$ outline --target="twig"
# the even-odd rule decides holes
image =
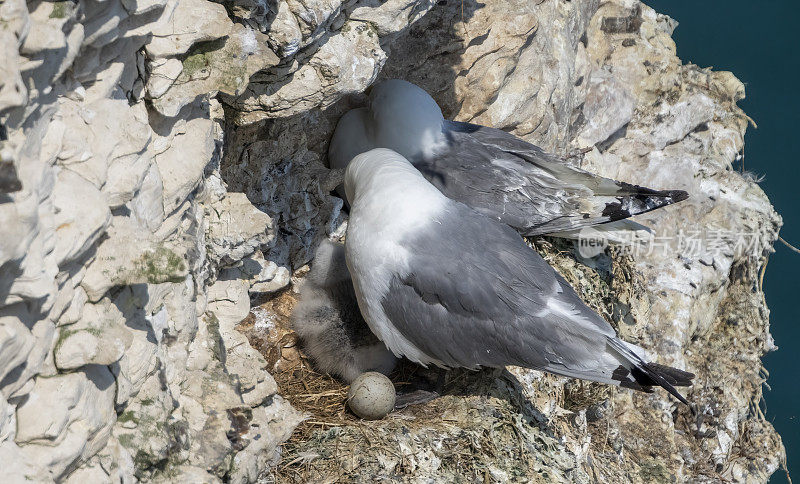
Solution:
[[[787,461],[787,458],[784,454],[784,456],[781,460],[780,465],[782,469],[783,469],[786,475],[786,478],[789,484],[792,484],[792,480],[789,473]]]
[[[795,252],[799,254],[800,254],[800,249],[799,249],[791,244],[789,243],[781,237],[779,235],[778,240],[781,242],[790,249]]]

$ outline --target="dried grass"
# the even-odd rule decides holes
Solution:
[[[306,440],[315,429],[348,424],[358,420],[344,410],[349,386],[326,374],[317,372],[302,350],[299,339],[291,327],[289,316],[297,301],[297,296],[290,290],[286,290],[259,303],[256,307],[262,311],[275,315],[274,326],[267,332],[255,328],[256,317],[253,312],[236,328],[247,336],[252,346],[258,350],[265,358],[280,392],[295,408],[310,416],[295,431],[288,443]]]

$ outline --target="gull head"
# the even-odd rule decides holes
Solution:
[[[342,116],[338,122],[328,150],[329,165],[331,169],[344,169],[354,157],[375,147],[368,134],[369,120],[369,113],[367,108],[357,108],[349,111]]]
[[[436,189],[425,180],[417,169],[402,155],[392,150],[383,148],[377,148],[355,156],[348,165],[345,174],[344,185],[347,199],[353,204],[361,194],[369,193],[389,195],[396,191],[411,189],[421,186]]]
[[[435,152],[446,140],[443,131],[444,118],[438,105],[428,93],[419,87],[407,81],[396,79],[391,79],[379,83],[373,87],[369,97],[369,125],[374,146],[392,149],[412,161],[421,157],[432,156]]]

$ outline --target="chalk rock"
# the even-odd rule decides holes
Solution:
[[[267,123],[263,128],[259,126],[237,130],[230,142],[228,156],[229,160],[237,160],[223,163],[222,171],[231,191],[245,192],[250,200],[262,200],[261,208],[272,215],[276,226],[285,237],[277,237],[268,258],[279,266],[294,269],[301,267],[311,259],[314,247],[321,238],[339,227],[344,219],[342,199],[329,195],[337,183],[331,176],[331,171],[323,166],[321,155],[310,149],[311,140],[304,133],[323,132],[332,132],[333,127],[324,116],[290,118],[284,121]],[[253,173],[258,173],[258,183],[254,183]],[[282,153],[277,158],[269,153]]]
[[[181,413],[173,414],[175,407],[175,400],[170,390],[162,387],[164,373],[154,372],[144,382],[138,390],[138,394],[127,402],[118,417],[118,422],[113,431],[114,437],[127,452],[135,456],[138,463],[137,473],[141,478],[151,473],[146,468],[168,458],[185,459],[181,444],[188,437],[186,422],[181,419]]]
[[[214,124],[208,117],[208,104],[201,101],[192,105],[188,119],[179,119],[172,127],[172,136],[163,141],[167,149],[155,155],[155,160],[158,167],[162,182],[164,212],[169,215],[184,202],[188,196],[201,182],[204,170],[211,160],[215,147],[214,136]],[[170,123],[165,122],[169,127]]]
[[[207,236],[210,252],[209,256],[223,265],[234,263],[251,254],[259,247],[269,244],[275,238],[272,220],[268,215],[251,204],[244,193],[230,193],[223,199],[209,206],[207,210],[209,227]]]
[[[355,20],[365,22],[375,26],[378,36],[390,38],[421,18],[437,3],[432,0],[415,1],[403,0],[392,0],[383,2],[378,0],[371,0],[366,2],[360,2],[350,15],[348,20]]]
[[[239,439],[248,445],[241,451],[233,458],[234,470],[231,477],[231,483],[243,484],[252,482],[258,478],[259,470],[269,466],[271,462],[279,458],[279,444],[289,438],[294,429],[307,417],[296,410],[281,396],[276,395],[269,406],[253,408],[252,417],[247,426],[240,429]]]
[[[52,350],[55,326],[49,319],[41,317],[34,306],[24,303],[18,303],[6,307],[0,310],[0,320],[3,326],[2,346],[0,357],[7,366],[3,367],[0,373],[4,377],[0,382],[0,391],[8,398],[20,397],[28,393],[33,385],[33,377],[41,371],[44,362]]]
[[[631,120],[635,106],[635,100],[628,90],[609,73],[602,71],[595,71],[590,74],[588,82],[589,86],[583,110],[583,115],[586,124],[582,127],[578,135],[577,143],[580,148],[589,147],[606,140]]]
[[[186,248],[179,243],[172,241],[159,242],[154,236],[137,232],[136,227],[125,220],[118,220],[120,227],[112,227],[109,232],[109,237],[98,246],[94,261],[88,267],[81,284],[91,301],[98,301],[111,287],[132,284],[174,282],[182,281],[188,275],[188,265],[186,259]]]
[[[244,95],[231,101],[242,112],[236,120],[242,124],[267,117],[290,116],[318,107],[325,108],[337,101],[345,94],[359,92],[372,83],[386,60],[386,54],[380,46],[379,38],[374,29],[368,24],[360,22],[350,22],[345,24],[340,35],[329,38],[309,60],[292,75],[293,81],[276,88],[268,84],[255,83]]]
[[[291,281],[291,273],[287,267],[283,266],[279,266],[273,261],[267,261],[258,250],[253,255],[242,260],[241,272],[242,277],[247,279],[250,285],[250,293],[272,293],[280,290],[289,285]]]
[[[36,383],[28,398],[17,410],[18,429],[16,443],[28,443],[23,448],[28,461],[37,463],[40,469],[37,475],[41,478],[48,476],[52,479],[58,478],[74,463],[92,456],[104,446],[108,439],[115,419],[114,405],[114,376],[103,366],[90,366],[80,371],[48,378],[37,378]]]
[[[237,377],[240,382],[243,402],[254,407],[278,390],[273,378],[267,371],[267,364],[262,355],[250,346],[246,337],[235,328],[250,312],[249,285],[247,280],[239,277],[240,271],[235,268],[224,271],[217,282],[208,289],[209,304],[208,309],[220,338],[221,350],[225,350],[225,366],[228,373]]]
[[[0,442],[12,440],[15,436],[16,432],[16,422],[15,407],[9,404],[4,396],[0,395]]]
[[[62,370],[69,370],[76,369],[88,364],[109,365],[118,361],[130,346],[132,341],[132,334],[125,326],[126,320],[121,311],[107,298],[96,304],[88,304],[84,306],[81,319],[74,324],[60,328],[60,333],[55,348],[55,365]]]
[[[157,165],[152,164],[145,175],[141,185],[131,201],[127,205],[130,209],[132,215],[138,225],[154,232],[160,227],[164,219],[163,183]]]
[[[289,2],[279,2],[276,15],[269,28],[267,34],[271,48],[282,58],[284,58],[294,55],[301,48],[303,40],[303,35],[298,24],[298,20],[291,11]]]
[[[193,45],[199,42],[215,40],[223,37],[229,33],[232,25],[222,5],[202,0],[169,0],[165,7],[165,14],[159,20],[158,26],[153,30],[153,38],[146,46],[148,55],[156,59],[184,53]]]
[[[0,314],[0,380],[19,365],[24,362],[28,354],[33,347],[34,343],[33,336],[28,328],[23,322],[27,319],[25,315],[25,311],[22,303],[14,306],[3,308]]]
[[[29,15],[26,4],[23,0],[10,0],[0,5],[0,51],[5,62],[0,65],[0,78],[4,79],[4,83],[0,88],[0,117],[10,108],[22,106],[27,102],[27,91],[20,72],[19,47],[24,40],[28,32],[30,24]]]
[[[65,168],[59,173],[58,180],[53,195],[53,201],[56,211],[55,220],[57,237],[55,251],[55,259],[60,264],[70,261],[87,251],[103,234],[111,219],[111,213],[101,192],[91,183],[73,171]]]
[[[122,314],[129,343],[126,349],[112,369],[117,380],[116,405],[122,405],[137,394],[147,378],[154,374],[161,365],[160,360],[161,352],[159,347],[167,327],[168,312],[166,306],[162,306],[157,313],[151,315],[148,307],[149,299],[157,296],[154,286],[148,285],[152,290],[148,291],[138,286],[125,288],[114,301],[114,305]],[[161,304],[154,304],[155,308]]]
[[[76,24],[73,19],[78,15],[78,8],[74,5],[65,4],[55,5],[48,2],[29,5],[33,9],[29,12],[30,28],[24,42],[20,47],[20,53],[25,55],[31,62],[25,64],[22,70],[26,77],[34,81],[28,85],[32,88],[31,94],[35,95],[41,92],[47,92],[54,80],[58,79],[72,63],[84,38],[84,25]]]
[[[152,62],[150,68],[151,71],[149,81],[146,87],[149,99],[155,99],[161,97],[172,85],[181,73],[183,69],[183,64],[179,59],[173,58],[167,59],[157,59]],[[177,114],[177,112],[171,115]]]
[[[22,216],[25,212],[20,213],[20,207],[16,204],[6,203],[0,205],[0,224],[6,228],[5,236],[0,240],[0,265],[4,264],[9,261],[21,259],[25,253],[27,248],[25,243],[34,237],[36,233],[29,224],[26,223]]]
[[[193,482],[207,484],[215,484],[224,482],[220,478],[210,473],[201,467],[186,465],[179,465],[172,468],[171,476],[166,476],[160,475],[155,477],[152,482],[162,484],[168,484],[172,482]]]
[[[6,465],[4,471],[4,478],[11,482],[24,482],[28,481],[39,472],[41,471],[40,466],[35,462],[28,461],[25,452],[11,440],[4,440],[0,442],[0,458]]]
[[[181,62],[171,59],[164,63],[162,68],[155,67],[147,84],[148,94],[154,108],[165,116],[172,117],[177,115],[183,107],[193,102],[198,96],[220,92],[230,95],[241,95],[251,76],[257,71],[276,65],[279,59],[267,46],[266,36],[257,30],[237,24],[226,38],[212,44],[203,44],[189,51],[186,58]]]
[[[115,205],[119,204],[118,199],[130,198],[130,193],[136,190],[147,169],[147,164],[133,164],[133,160],[125,162],[125,159],[143,154],[151,139],[151,135],[146,108],[142,105],[131,107],[125,99],[99,99],[90,103],[79,103],[62,98],[56,124],[63,132],[57,157],[59,164],[66,166],[103,190]],[[115,168],[113,163],[119,159],[123,160],[121,165]]]

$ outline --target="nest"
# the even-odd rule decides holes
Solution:
[[[684,468],[686,474],[718,480],[730,478],[727,466],[716,465],[703,444],[725,422],[716,422],[719,411],[709,407],[721,400],[717,389],[739,385],[748,386],[743,393],[761,399],[758,351],[743,351],[741,327],[748,328],[747,345],[764,345],[762,328],[758,327],[760,295],[749,290],[754,274],[744,274],[729,287],[729,296],[721,305],[720,315],[739,314],[737,321],[721,317],[712,332],[701,336],[704,342],[687,355],[700,375],[690,397],[701,405],[702,419],[696,421],[685,407],[677,406],[670,422],[666,421],[657,394],[648,395],[599,384],[511,370],[449,371],[443,397],[397,411],[380,421],[362,421],[346,410],[347,384],[314,370],[288,320],[297,298],[290,289],[255,303],[251,315],[237,327],[265,357],[282,396],[308,417],[282,446],[282,462],[265,477],[265,482],[370,482],[374,480],[413,481],[424,475],[448,482],[548,482],[627,479],[646,482],[674,480],[675,469]],[[580,288],[582,297],[628,336],[643,334],[643,323],[631,319],[631,306],[647,305],[646,295],[641,294],[629,259],[612,253],[607,267],[590,269],[576,263],[565,248],[539,239],[535,247],[569,282]],[[781,443],[761,415],[742,421],[728,461],[760,462],[751,449],[780,449]],[[391,377],[401,392],[404,384],[424,376],[424,369],[404,362]],[[732,350],[756,357],[739,363],[720,365],[713,355]],[[588,459],[575,454],[565,443],[589,442]],[[754,469],[754,475],[765,475],[767,468]],[[761,414],[756,402],[753,412]]]
[[[436,448],[436,455],[430,458],[442,461],[454,477],[472,476],[472,480],[491,482],[506,471],[519,478],[538,480],[530,472],[535,466],[529,461],[535,454],[520,432],[540,432],[539,424],[533,416],[521,417],[519,405],[510,395],[513,384],[500,378],[501,370],[468,371],[458,369],[447,374],[444,396],[423,404],[415,405],[396,411],[380,422],[365,422],[346,410],[348,385],[326,374],[316,371],[312,362],[303,352],[299,339],[292,329],[289,317],[298,297],[290,290],[286,290],[268,299],[256,302],[250,314],[237,328],[264,357],[282,395],[296,408],[308,416],[282,446],[283,459],[268,479],[277,482],[329,482],[358,480],[377,472],[390,460],[397,474],[409,476],[417,472],[420,465],[414,452],[402,451],[405,445],[399,443],[398,436],[403,436],[425,449]],[[399,391],[413,382],[437,379],[433,372],[403,360],[390,377]],[[505,455],[515,456],[510,469],[504,471],[493,468],[493,463]]]
[[[302,351],[300,341],[297,335],[292,329],[289,317],[297,301],[297,295],[288,289],[254,306],[247,318],[238,325],[237,329],[247,336],[252,346],[262,354],[267,362],[268,367],[278,386],[278,392],[291,403],[293,407],[309,416],[296,430],[286,445],[307,439],[309,434],[317,429],[357,422],[357,418],[348,414],[345,409],[348,385],[328,375],[315,370],[313,364]],[[268,315],[268,324],[259,325],[259,318]]]

